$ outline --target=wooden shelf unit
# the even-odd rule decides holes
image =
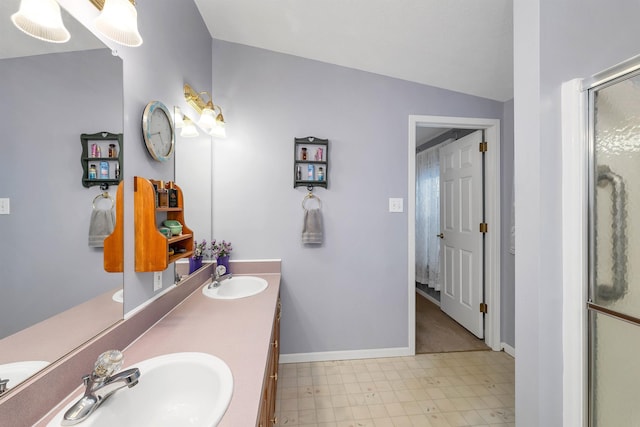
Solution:
[[[104,268],[106,272],[124,272],[124,230],[123,195],[123,182],[120,182],[117,189],[115,206],[116,208],[116,221],[114,231],[104,239],[104,254],[103,252]]]
[[[178,207],[168,208],[164,207],[160,208],[156,206],[156,193],[153,185],[150,180],[135,176],[134,181],[134,216],[135,238],[135,272],[153,272],[166,270],[170,264],[181,258],[190,257],[193,253],[193,232],[185,223],[183,209],[184,205],[183,194],[179,186],[173,185],[177,191]],[[181,235],[168,238],[161,233],[158,229],[164,219],[178,220],[183,226]],[[173,255],[169,255],[169,248],[186,250],[180,253],[176,251]],[[160,223],[156,223],[158,216],[167,217],[160,219]]]

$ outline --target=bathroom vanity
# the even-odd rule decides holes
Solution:
[[[198,283],[186,284],[191,292],[157,323],[141,335],[130,345],[124,349],[124,367],[135,367],[136,363],[162,355],[181,352],[199,352],[213,355],[223,360],[230,367],[233,377],[233,393],[231,401],[219,425],[223,427],[254,426],[268,427],[274,425],[275,398],[279,352],[279,331],[280,309],[279,297],[280,277],[280,260],[253,262],[231,262],[234,275],[250,275],[264,278],[269,284],[264,291],[251,297],[228,300],[216,300],[203,295],[202,290],[212,268],[205,268],[206,274],[197,274]],[[76,378],[78,388],[35,425],[39,427],[45,426],[65,405],[75,400],[82,391],[81,378]],[[143,310],[154,310],[154,304],[163,304],[162,300],[174,293],[184,292],[182,284]],[[126,323],[146,313],[141,312],[123,322],[123,328],[116,328],[111,332],[116,334],[118,329],[126,330]],[[92,370],[92,364],[86,364],[86,374]],[[128,390],[120,390],[124,397]],[[144,380],[144,374],[139,379],[141,384]]]

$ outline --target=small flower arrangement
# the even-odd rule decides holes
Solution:
[[[217,243],[215,239],[211,243],[211,248],[210,246],[211,252],[213,257],[217,259],[223,257],[228,256],[233,249],[231,243],[223,240],[221,243]]]
[[[194,242],[194,252],[193,257],[196,258],[204,258],[202,257],[206,255],[207,246],[207,242],[203,239],[201,243]]]

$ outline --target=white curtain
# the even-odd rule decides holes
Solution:
[[[418,153],[416,157],[416,267],[416,281],[440,291],[440,240],[437,236],[440,232],[440,213],[439,172],[439,147],[434,147]]]

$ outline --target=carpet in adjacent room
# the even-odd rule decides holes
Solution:
[[[444,313],[438,306],[416,292],[416,354],[448,352],[484,350],[490,350],[483,340],[479,339]]]

